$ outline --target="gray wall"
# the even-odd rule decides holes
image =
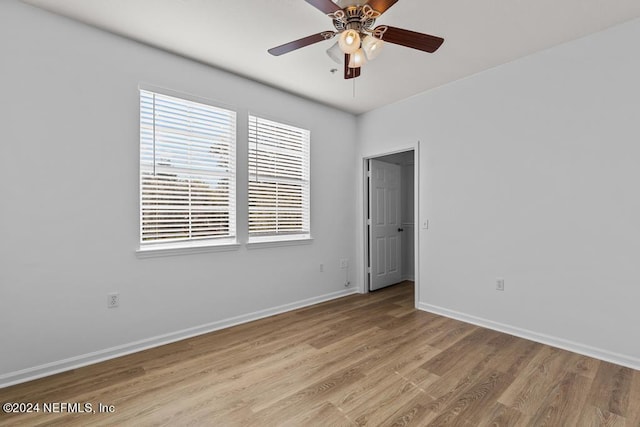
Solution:
[[[345,271],[338,268],[341,257],[353,260],[355,248],[355,172],[351,166],[355,153],[355,117],[347,114],[89,27],[12,0],[0,2],[0,129],[2,133],[0,144],[0,320],[2,340],[0,359],[0,385],[222,326],[350,292],[344,288]],[[143,259],[137,257],[139,217],[138,206],[138,159],[139,141],[138,86],[140,82],[212,99],[238,111],[238,218],[240,241],[246,241],[246,139],[247,112],[267,115],[311,130],[312,245],[255,249]],[[120,308],[107,310],[107,293],[120,291]]]
[[[420,140],[419,222],[429,218],[430,228],[420,230],[420,307],[497,328],[640,368],[640,342],[637,338],[640,321],[640,225],[640,128],[637,121],[640,108],[640,55],[636,55],[640,31],[639,20],[521,59],[359,117],[360,156],[389,152]],[[505,277],[506,291],[495,291],[496,277]]]

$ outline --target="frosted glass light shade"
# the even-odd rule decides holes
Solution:
[[[357,51],[360,47],[360,37],[357,31],[349,29],[351,30],[346,30],[341,33],[338,42],[340,48],[344,53],[351,54]]]
[[[344,59],[344,54],[340,48],[337,42],[334,45],[326,51],[327,55],[335,62],[338,64],[342,64]]]
[[[381,40],[369,35],[367,35],[362,41],[362,47],[368,60],[372,60],[376,58],[380,53],[384,44],[385,43]]]
[[[350,68],[358,68],[362,66],[366,61],[365,55],[363,49],[359,49],[350,55],[350,60],[348,66]]]

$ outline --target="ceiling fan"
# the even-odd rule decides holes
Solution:
[[[431,53],[435,52],[444,42],[443,38],[385,25],[381,25],[374,28],[375,20],[399,0],[331,0],[304,0],[308,3],[324,13],[332,19],[335,30],[327,31],[312,35],[269,49],[270,54],[277,56],[338,36],[338,42],[327,50],[328,55],[337,62],[341,64],[344,56],[344,79],[352,79],[361,75],[361,67],[367,60],[371,60],[377,57],[381,50],[384,42],[396,44]]]

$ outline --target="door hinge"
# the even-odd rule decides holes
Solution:
[[[372,271],[371,267],[370,266],[369,268],[368,266],[367,271],[370,275]]]
[[[371,219],[367,219],[367,225],[371,225]]]
[[[371,178],[371,171],[367,171],[367,177]]]

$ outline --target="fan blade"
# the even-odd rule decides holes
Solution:
[[[378,38],[382,39],[383,41],[431,53],[435,52],[440,47],[444,41],[444,39],[439,37],[416,32],[389,26],[379,26],[374,29],[374,35],[379,34]]]
[[[368,5],[373,9],[381,14],[382,14],[388,9],[395,4],[399,0],[369,0]]]
[[[307,0],[305,1],[319,10],[326,14],[330,14],[342,9],[330,0]]]
[[[333,38],[336,32],[326,31],[299,39],[276,47],[269,49],[268,51],[271,55],[278,56],[307,46],[313,44],[326,40]]]
[[[350,56],[349,54],[345,54],[344,76],[344,79],[350,79],[355,78],[360,76],[361,71],[361,67],[355,68],[350,68],[348,65],[350,60]]]

